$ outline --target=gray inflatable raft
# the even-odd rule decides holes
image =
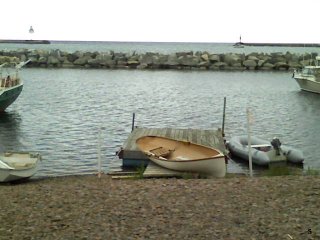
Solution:
[[[288,146],[283,146],[278,139],[274,139],[270,142],[256,137],[251,137],[251,145],[252,163],[262,166],[267,166],[273,162],[285,161],[297,164],[303,163],[304,157],[302,151],[293,148]],[[228,148],[231,154],[235,156],[245,160],[249,160],[248,136],[236,136],[231,138],[227,145]]]

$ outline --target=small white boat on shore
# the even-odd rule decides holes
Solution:
[[[271,142],[255,137],[251,137],[251,150],[252,162],[257,165],[264,166],[269,166],[269,164],[277,162],[288,162],[298,164],[302,164],[304,160],[303,152],[288,146],[281,145],[281,144],[278,138],[274,138]],[[249,151],[248,136],[236,136],[231,138],[227,145],[230,152],[233,156],[240,158],[244,160],[249,160]]]
[[[16,181],[18,180],[30,178],[32,176],[36,173],[38,164],[41,158],[39,154],[36,154],[24,152],[5,152],[7,153],[0,154],[0,182],[7,182]]]
[[[225,157],[223,153],[216,149],[209,147],[185,141],[181,141],[163,137],[155,136],[145,136],[137,139],[136,143],[140,150],[147,155],[150,160],[159,165],[165,168],[178,171],[198,173],[213,177],[224,177],[226,173],[226,166]]]
[[[302,90],[320,94],[320,67],[318,63],[320,60],[320,56],[317,56],[315,66],[311,66],[311,65],[306,66],[301,70],[295,70],[293,74],[293,77],[296,81],[301,89]]]

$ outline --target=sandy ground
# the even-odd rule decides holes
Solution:
[[[320,176],[253,177],[238,177],[219,179],[158,179],[112,180],[108,175],[103,175],[101,179],[91,175],[52,178],[33,180],[18,184],[0,184],[0,239],[125,239],[258,239],[320,239]]]

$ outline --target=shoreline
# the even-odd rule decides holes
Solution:
[[[6,43],[23,44],[50,44],[50,41],[48,40],[31,40],[33,39],[27,40],[22,40],[6,39],[0,39],[0,43]]]
[[[5,239],[21,239],[21,236],[37,239],[142,239],[168,239],[289,239],[316,239],[320,237],[320,229],[318,211],[320,204],[318,200],[320,195],[320,176],[293,176],[271,177],[240,177],[220,179],[154,179],[132,180],[113,180],[105,174],[100,179],[95,175],[49,178],[17,184],[0,185],[0,199],[1,203],[0,216],[0,236],[5,236]]]
[[[234,45],[240,46],[239,45],[245,46],[249,46],[270,47],[320,47],[320,44],[318,43],[264,43],[246,42],[236,42]]]
[[[170,42],[172,41],[165,42],[151,41],[151,43],[180,43],[184,44],[195,43],[216,44],[223,43],[229,43],[235,45],[251,46],[255,46],[284,47],[320,47],[320,43],[299,43],[287,42],[289,43],[281,42],[248,42],[234,42],[236,43],[228,42],[175,42]],[[15,43],[19,44],[24,43],[30,43],[49,44],[52,42],[71,42],[75,43],[80,42],[78,43],[93,42],[106,42],[104,43],[112,42],[116,42],[123,43],[121,42],[129,43],[133,42],[134,43],[150,43],[147,41],[118,41],[112,40],[108,41],[98,40],[58,40],[60,39],[54,40],[32,39],[0,39],[0,43]]]

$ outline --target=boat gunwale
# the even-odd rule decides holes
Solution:
[[[156,156],[150,156],[148,157],[156,158],[158,160],[167,162],[184,163],[188,162],[205,161],[212,160],[218,158],[223,158],[223,161],[225,156],[225,155],[221,153],[219,154],[218,155],[206,158],[189,159],[183,160],[178,160],[180,159],[173,160],[164,158],[160,158]],[[145,153],[147,156],[149,155]]]
[[[25,85],[23,84],[25,83],[21,82],[18,84],[13,86],[7,87],[1,87],[0,85],[0,92],[3,91],[3,92],[11,90],[19,87]]]
[[[220,150],[212,147],[196,143],[190,142],[191,141],[179,140],[175,139],[161,136],[153,135],[146,135],[136,139],[136,143],[137,145],[141,152],[142,152],[150,158],[152,158],[151,157],[161,161],[167,162],[182,163],[190,162],[205,161],[221,158],[224,160],[225,156]],[[162,157],[161,158],[150,152],[141,150],[138,143],[137,142],[141,139],[146,138],[148,137],[152,137],[159,138],[172,141],[190,144],[201,147],[216,151],[219,154],[212,156],[203,158],[191,159],[180,160],[178,159],[169,159]]]
[[[4,152],[4,154],[2,155],[0,155],[0,161],[3,165],[4,166],[8,168],[1,168],[0,166],[0,170],[16,171],[20,171],[32,169],[36,167],[41,160],[41,155],[37,153],[33,153],[25,151],[21,152],[12,152],[8,151],[10,152]],[[13,154],[24,155],[30,155],[27,157],[23,157],[20,159],[30,159],[34,161],[30,162],[29,162],[22,166],[16,166],[14,161],[12,162],[8,161],[7,162],[5,158],[10,158]]]

